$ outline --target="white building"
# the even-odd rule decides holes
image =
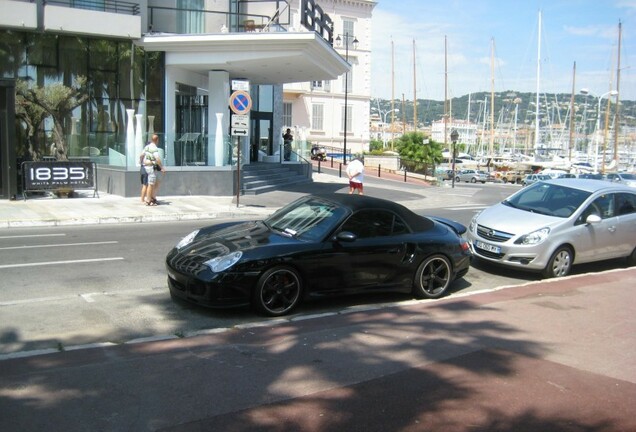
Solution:
[[[298,127],[311,143],[326,147],[329,153],[341,153],[345,146],[345,128],[347,154],[356,154],[367,150],[370,140],[369,119],[371,92],[371,24],[372,12],[377,2],[362,0],[320,0],[320,6],[331,18],[334,24],[334,48],[351,64],[351,73],[341,75],[338,79],[289,84],[284,85],[283,124],[287,127]]]
[[[340,117],[344,112],[343,74],[351,69],[344,58],[347,52],[353,71],[350,76],[347,109],[347,135],[355,152],[368,142],[369,82],[372,1],[346,0],[135,0],[82,1],[0,0],[0,53],[0,154],[8,156],[0,158],[0,197],[15,196],[17,181],[17,159],[36,145],[40,152],[51,147],[51,121],[43,121],[32,138],[28,138],[23,122],[16,120],[14,97],[19,84],[43,86],[58,82],[68,86],[79,76],[86,77],[88,99],[62,119],[60,140],[67,156],[96,164],[96,183],[101,191],[130,197],[140,193],[138,156],[151,133],[160,133],[160,150],[171,177],[162,187],[163,194],[230,195],[241,191],[240,167],[262,161],[308,172],[306,139],[342,146],[345,131]],[[281,154],[283,126],[297,126],[292,158],[283,160]],[[336,48],[337,36],[349,33],[361,42]]]

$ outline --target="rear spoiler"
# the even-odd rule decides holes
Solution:
[[[428,216],[426,217],[435,221],[443,224],[451,228],[459,235],[463,235],[467,231],[467,227],[460,223],[446,218],[435,216]]]

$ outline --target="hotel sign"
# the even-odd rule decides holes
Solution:
[[[315,0],[301,0],[301,22],[304,27],[311,31],[315,31],[331,44],[333,45],[333,22],[329,15],[325,13],[321,7],[317,4]]]

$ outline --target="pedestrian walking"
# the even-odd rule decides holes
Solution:
[[[349,194],[353,194],[355,190],[359,195],[363,195],[364,168],[363,160],[359,158],[355,158],[347,164],[346,172],[348,176],[349,180]]]

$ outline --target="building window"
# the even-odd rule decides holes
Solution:
[[[177,18],[177,31],[181,34],[199,34],[204,33],[204,0],[177,0],[177,7],[178,11]]]
[[[342,107],[341,124],[341,131],[344,131],[345,121],[345,108],[346,110],[346,130],[348,131],[348,135],[352,130],[352,123],[353,125],[352,116],[353,110],[351,105],[347,105]]]
[[[318,89],[322,89],[323,87],[323,81],[313,81],[312,80],[311,85],[312,90]]]
[[[283,108],[282,121],[284,126],[290,126],[293,124],[292,121],[292,103],[284,102],[283,104]]]
[[[353,40],[354,40],[355,36],[355,29],[354,24],[356,23],[352,20],[348,19],[343,19],[343,35],[349,35],[349,48],[351,48]]]
[[[324,130],[323,123],[324,116],[323,112],[324,108],[323,104],[312,104],[312,119],[311,124],[313,130]]]

